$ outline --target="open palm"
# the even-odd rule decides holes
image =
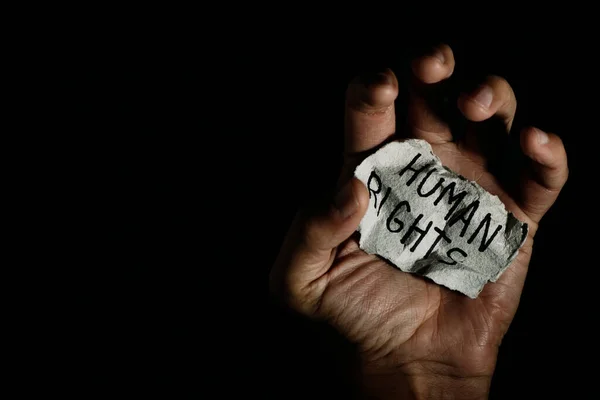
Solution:
[[[414,60],[409,111],[409,125],[405,136],[427,140],[444,165],[469,179],[476,181],[489,192],[498,196],[515,216],[529,225],[529,235],[517,257],[497,282],[488,284],[475,300],[414,275],[402,272],[377,256],[370,255],[359,249],[355,230],[369,202],[367,190],[358,180],[350,180],[337,202],[353,203],[354,213],[350,214],[343,206],[333,207],[322,215],[308,217],[301,215],[289,235],[274,269],[274,281],[282,288],[290,305],[308,316],[326,320],[360,348],[364,374],[372,377],[373,386],[383,387],[379,380],[393,376],[395,391],[431,392],[431,379],[441,377],[455,381],[468,380],[473,387],[488,387],[495,365],[498,346],[516,312],[526,275],[538,222],[555,200],[567,177],[566,154],[559,138],[530,127],[521,132],[521,150],[531,160],[521,174],[517,191],[510,193],[488,169],[493,153],[486,144],[499,132],[491,132],[490,117],[501,121],[505,135],[510,131],[516,108],[516,99],[507,81],[497,77],[488,77],[475,92],[460,96],[457,106],[471,125],[460,141],[453,137],[448,124],[433,112],[429,97],[436,85],[452,76],[455,61],[449,46],[439,46],[433,54]],[[388,70],[364,79],[357,79],[350,84],[347,94],[346,123],[346,159],[342,181],[346,181],[358,163],[396,133],[394,101],[398,93],[398,83],[392,72]]]

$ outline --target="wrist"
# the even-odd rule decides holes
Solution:
[[[394,370],[380,371],[374,370],[363,372],[363,389],[368,399],[412,399],[416,400],[425,399],[440,399],[473,400],[487,399],[493,373],[493,368],[477,374],[465,374],[447,365],[434,362],[428,362],[404,366]]]

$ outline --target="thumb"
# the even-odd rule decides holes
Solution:
[[[353,178],[341,188],[330,204],[323,207],[324,211],[312,212],[305,210],[298,213],[285,239],[277,259],[271,272],[270,281],[271,290],[296,310],[309,314],[314,310],[317,303],[326,286],[326,273],[331,266],[335,258],[337,247],[354,233],[366,211],[369,201],[369,194],[363,183],[355,178]]]

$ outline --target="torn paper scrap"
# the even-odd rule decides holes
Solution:
[[[461,292],[475,299],[488,281],[496,281],[516,256],[527,236],[528,226],[507,212],[499,197],[490,194],[477,184],[445,168],[428,143],[422,140],[411,139],[401,142],[391,142],[367,158],[357,167],[355,174],[368,188],[370,200],[368,210],[358,228],[361,235],[359,246],[368,253],[376,254],[386,259],[403,271],[422,275],[441,285]]]

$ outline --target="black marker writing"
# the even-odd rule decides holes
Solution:
[[[388,187],[384,196],[377,211],[377,215],[378,217],[383,206],[387,200],[391,191],[391,189],[392,188]]]
[[[401,244],[405,244],[408,239],[409,239],[413,232],[417,232],[419,234],[419,238],[418,238],[410,249],[411,252],[414,252],[417,247],[428,232],[434,222],[431,221],[428,223],[425,229],[421,229],[417,226],[420,221],[423,217],[423,214],[420,214],[415,220],[401,240]]]
[[[438,205],[441,200],[447,192],[449,193],[448,200],[448,204],[452,206],[444,218],[448,220],[452,214],[467,194],[467,191],[462,191],[455,195],[454,193],[454,189],[456,186],[456,182],[450,182],[441,192],[437,199],[434,201],[434,205]]]
[[[391,213],[386,222],[386,226],[389,231],[393,233],[399,232],[403,229],[404,223],[394,216],[400,211],[403,206],[407,212],[411,211],[409,203],[407,201],[403,201],[397,204]],[[392,221],[399,226],[394,230],[391,226]]]
[[[437,227],[434,227],[434,230],[438,233],[438,237],[436,238],[434,242],[425,255],[424,258],[428,258],[440,241],[442,239],[444,239],[447,243],[451,243],[452,242],[450,238],[445,234],[445,232]]]
[[[484,224],[485,224],[485,227],[480,246],[479,246],[478,250],[481,252],[485,251],[491,243],[498,232],[502,229],[502,225],[498,225],[489,240],[486,241],[489,231],[490,224],[491,220],[491,215],[492,214],[488,213],[481,222],[470,238],[468,239],[467,243],[471,244],[474,240]]]
[[[444,178],[440,178],[440,179],[433,187],[430,191],[426,193],[422,193],[422,190],[425,183],[431,175],[432,173],[436,171],[435,169],[431,169],[426,175],[418,186],[417,189],[417,194],[422,197],[428,197],[435,192],[438,188],[442,186],[442,185],[445,180]]]
[[[426,168],[430,166],[433,163],[428,163],[424,164],[421,168],[417,169],[414,169],[413,166],[420,157],[422,153],[418,153],[411,161],[411,162],[404,167],[398,174],[401,178],[403,176],[405,172],[409,171],[413,171],[413,176],[408,179],[406,183],[407,186],[410,186],[421,172]]]
[[[437,192],[439,192],[432,204],[437,207],[442,201],[450,206],[444,218],[450,221],[443,227],[433,226],[433,221],[428,222],[427,225],[420,226],[424,218],[424,214],[419,214],[403,234],[400,241],[401,244],[410,246],[409,251],[414,252],[432,228],[436,233],[436,237],[426,252],[424,258],[430,257],[437,247],[451,244],[453,241],[444,230],[460,222],[462,226],[459,235],[464,238],[480,207],[480,200],[474,200],[465,207],[459,207],[468,195],[467,190],[458,190],[456,182],[450,182],[444,187],[445,179],[440,177],[434,185],[432,176],[436,176],[436,167],[431,168],[431,163],[426,163],[420,167],[415,167],[421,156],[420,152],[397,174],[401,177],[407,175],[406,186],[410,186],[420,175],[422,178],[415,189],[418,196],[422,198],[428,197]],[[390,198],[396,198],[392,193],[392,188],[385,185],[377,172],[373,169],[367,181],[369,199],[373,198],[373,205],[376,210],[377,217],[379,217],[384,206]],[[478,238],[481,231],[481,240],[478,246],[479,252],[486,251],[503,227],[502,225],[497,225],[491,233],[492,213],[487,213],[470,236],[466,243],[471,244]],[[386,218],[386,229],[392,233],[398,233],[403,231],[411,212],[411,206],[408,201],[400,201],[393,208],[391,212]],[[447,251],[445,260],[441,259],[439,261],[449,265],[454,265],[468,257],[466,252],[457,246]],[[404,211],[406,216],[402,217]],[[415,233],[418,237],[414,237]]]
[[[374,207],[377,208],[377,194],[381,192],[382,184],[381,185],[381,180],[377,174],[373,171],[372,171],[367,182],[367,185],[369,193],[369,198],[371,198],[371,193],[375,197],[374,202]],[[371,188],[371,184],[373,180],[377,180],[377,189]]]
[[[449,265],[453,265],[457,264],[458,261],[462,261],[467,257],[467,253],[462,250],[463,249],[457,248],[453,248],[449,250],[448,250],[446,254],[452,261],[450,262],[445,261],[441,259],[439,260],[443,263]],[[463,257],[463,259],[461,260],[457,260],[451,256],[451,255],[456,252],[460,253]]]
[[[463,227],[460,234],[460,237],[464,237],[467,229],[475,213],[479,206],[480,202],[477,200],[475,200],[465,208],[457,213],[448,224],[451,228],[456,222],[461,221],[463,222]],[[467,212],[469,214],[467,217]]]

